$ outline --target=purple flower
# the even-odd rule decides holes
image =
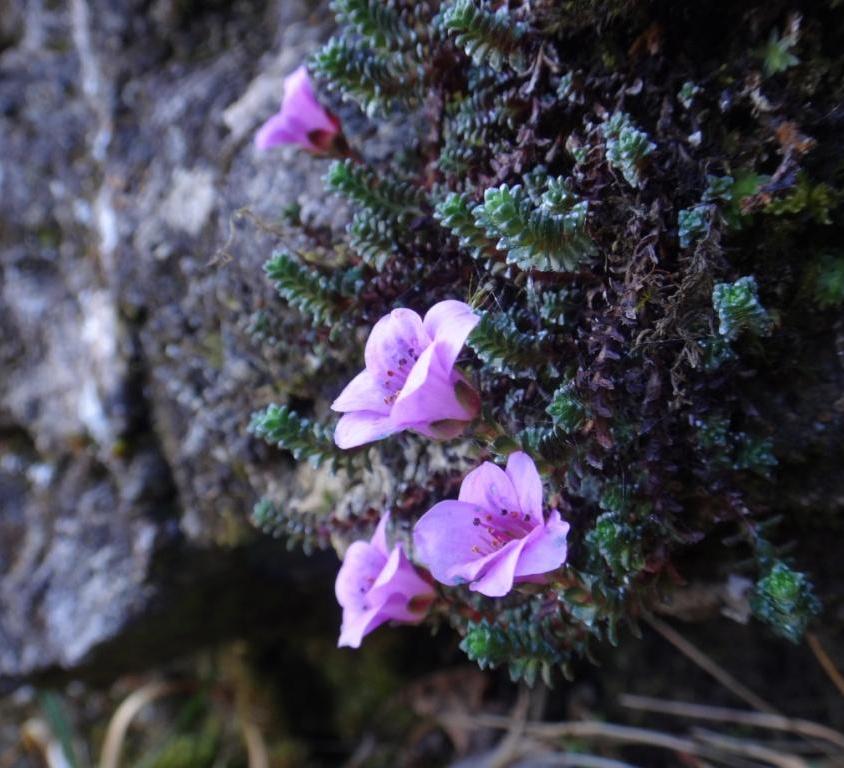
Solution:
[[[296,144],[310,151],[320,153],[330,150],[335,139],[340,132],[340,121],[317,102],[306,66],[302,65],[284,79],[284,93],[280,111],[267,120],[257,133],[255,139],[255,145],[260,150],[266,150],[276,146],[287,144]]]
[[[480,402],[477,393],[455,367],[456,360],[469,334],[480,319],[468,305],[460,301],[448,300],[434,304],[422,319],[412,310],[401,308],[380,319],[372,329],[365,348],[365,369],[349,383],[332,405],[332,409],[343,414],[336,427],[334,438],[340,448],[347,449],[380,439],[403,430],[412,430],[426,436],[444,439],[455,437],[463,431],[466,422],[473,420],[479,412]]]
[[[338,646],[359,647],[363,637],[390,619],[406,623],[417,623],[423,619],[434,595],[432,586],[420,577],[404,553],[400,543],[388,550],[386,535],[389,514],[384,514],[370,542],[357,541],[349,547],[337,577],[335,588],[336,597],[343,610],[342,626]]]
[[[491,597],[502,597],[512,589],[514,582],[535,581],[536,577],[560,567],[566,561],[569,524],[561,520],[559,512],[553,509],[545,522],[542,509],[543,489],[537,469],[531,458],[523,452],[510,454],[505,471],[488,461],[468,474],[463,480],[458,499],[440,502],[430,509],[417,523],[414,530],[414,546],[420,561],[428,567],[435,579],[447,585],[469,584],[470,589]]]

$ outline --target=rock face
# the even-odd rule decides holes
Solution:
[[[326,36],[329,13],[299,0],[245,0],[237,3],[164,0],[74,0],[56,5],[39,0],[0,0],[0,396],[0,680],[8,683],[48,671],[85,667],[150,618],[185,608],[185,596],[223,587],[221,562],[250,563],[261,545],[244,543],[243,522],[261,484],[283,481],[291,470],[245,434],[247,418],[285,374],[283,360],[253,332],[262,306],[274,298],[259,269],[272,247],[272,237],[253,221],[274,221],[285,204],[300,203],[304,217],[330,224],[334,213],[320,204],[322,164],[292,151],[257,158],[250,140],[257,125],[277,107],[283,77]],[[176,579],[163,566],[175,558],[196,565],[190,578]],[[149,653],[165,653],[166,631]]]

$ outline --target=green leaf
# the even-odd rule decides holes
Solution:
[[[376,270],[381,271],[390,259],[400,252],[394,224],[382,218],[364,213],[357,213],[349,226],[349,244],[354,251],[358,253],[365,262]]]
[[[254,506],[251,516],[252,524],[266,534],[286,540],[288,551],[300,546],[307,555],[318,549],[327,549],[330,545],[330,531],[326,523],[325,516],[315,512],[288,512],[264,497]]]
[[[486,64],[494,69],[500,69],[506,63],[517,69],[523,68],[525,56],[521,47],[525,32],[525,27],[513,19],[506,7],[501,7],[495,14],[485,10],[472,0],[456,0],[446,5],[441,18],[442,25],[478,66]]]
[[[820,309],[832,309],[844,305],[844,254],[837,252],[829,252],[820,256],[809,271],[808,285],[815,303]]]
[[[617,111],[602,126],[602,130],[606,144],[606,158],[609,165],[620,171],[627,182],[634,187],[640,187],[643,181],[641,173],[645,158],[656,149],[656,144],[651,141],[646,133],[635,126],[628,115]]]
[[[368,167],[348,159],[333,161],[325,178],[327,187],[369,212],[384,219],[394,219],[401,222],[421,213],[425,198],[423,192],[413,184],[384,177]]]
[[[301,264],[298,259],[286,252],[281,251],[275,253],[272,258],[265,263],[264,269],[268,277],[273,283],[280,296],[318,325],[332,325],[340,320],[349,303],[327,277]]]
[[[770,35],[768,42],[761,50],[759,54],[763,61],[763,68],[767,77],[783,72],[799,63],[799,59],[790,51],[798,42],[793,35],[785,34],[781,37],[773,30]]]
[[[751,594],[750,602],[754,615],[761,620],[769,624],[776,634],[797,644],[801,640],[811,619],[821,611],[821,605],[814,593],[812,584],[806,575],[793,570],[781,561],[776,561],[766,575],[757,582]]]
[[[335,14],[338,24],[351,26],[372,48],[384,51],[394,51],[415,43],[415,35],[402,21],[398,13],[383,0],[332,0],[330,7]]]
[[[642,549],[642,533],[625,521],[619,513],[613,511],[604,513],[597,518],[595,526],[586,536],[587,546],[599,555],[622,582],[626,582],[630,577],[641,571],[646,562]],[[609,498],[604,495],[601,499],[609,503]]]
[[[690,208],[682,210],[678,213],[679,238],[681,247],[687,248],[698,240],[703,238],[708,234],[710,226],[710,219],[713,207],[707,204],[699,204]]]
[[[806,174],[799,174],[796,187],[785,197],[772,200],[764,207],[764,212],[776,216],[793,215],[805,212],[820,224],[829,225],[833,223],[830,211],[836,207],[841,199],[841,195],[824,183],[813,184]]]
[[[516,437],[523,450],[531,455],[540,457],[550,462],[557,462],[566,459],[570,454],[572,450],[571,446],[567,440],[567,435],[563,431],[553,426],[531,426],[520,431]]]
[[[468,344],[483,362],[497,372],[513,377],[518,377],[534,370],[544,362],[545,355],[542,349],[542,337],[520,332],[512,319],[504,313],[485,313],[469,337]]]
[[[565,433],[570,434],[578,430],[586,418],[586,410],[583,404],[574,394],[574,387],[572,383],[566,383],[559,387],[554,394],[551,401],[546,410],[557,427]]]
[[[272,445],[290,451],[296,460],[306,459],[316,467],[327,461],[335,465],[346,459],[347,455],[340,451],[334,444],[332,430],[301,416],[287,407],[272,404],[262,411],[254,413],[249,424],[249,431]]]
[[[441,225],[457,237],[461,247],[466,249],[475,258],[481,258],[497,251],[494,240],[488,237],[484,229],[477,225],[467,196],[459,193],[452,193],[436,205],[434,215]]]
[[[80,764],[74,749],[75,734],[72,722],[68,716],[61,696],[54,691],[48,690],[39,693],[39,701],[43,714],[58,742],[65,759],[71,768],[79,768]]]
[[[341,37],[334,37],[311,59],[311,69],[315,75],[323,79],[330,90],[339,92],[343,98],[357,103],[369,117],[388,112],[395,106],[412,107],[417,99],[415,79],[395,57],[389,57],[374,51],[358,41],[351,42]]]
[[[717,201],[732,202],[735,191],[735,179],[730,176],[724,176],[706,175],[707,185],[702,197],[702,202],[715,202]]]
[[[746,332],[758,336],[769,336],[773,328],[773,320],[768,312],[759,301],[757,284],[754,276],[745,276],[732,283],[719,283],[714,286],[712,296],[713,306],[719,318],[719,333],[731,342]]]
[[[693,103],[696,96],[701,92],[701,88],[691,81],[685,81],[678,93],[678,99],[685,109],[691,109]]]
[[[550,187],[538,208],[532,204],[520,185],[512,186],[503,185],[485,191],[483,203],[475,208],[473,212],[476,224],[491,238],[497,238],[497,247],[507,253],[507,262],[525,270],[568,272],[576,270],[580,264],[595,253],[595,244],[585,232],[587,206],[586,202],[574,203],[574,197],[569,193],[564,197],[560,190],[562,185]]]
[[[507,664],[510,677],[513,682],[523,681],[531,688],[539,677],[550,687],[553,669],[561,667],[570,660],[570,651],[564,647],[563,638],[557,638],[550,617],[540,618],[533,616],[529,608],[500,613],[498,622],[492,623],[484,619],[479,622],[470,622],[460,647],[482,669],[493,668]]]

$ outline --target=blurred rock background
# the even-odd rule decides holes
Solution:
[[[282,355],[255,333],[261,307],[274,295],[260,272],[273,240],[238,209],[272,223],[286,205],[299,204],[303,216],[326,223],[332,214],[322,199],[322,163],[293,151],[257,158],[251,143],[254,128],[279,106],[283,78],[328,34],[326,7],[297,0],[193,1],[187,0],[1,0],[0,10],[0,392],[0,686],[53,671],[143,663],[183,644],[174,616],[202,618],[210,639],[242,625],[249,607],[238,597],[273,561],[244,540],[245,520],[260,487],[295,484],[277,455],[274,465],[245,432],[250,413],[284,373]],[[121,658],[114,644],[129,634],[144,638],[134,659]],[[333,575],[317,562],[287,566],[286,579],[305,569]],[[274,601],[269,598],[261,611],[271,613]]]

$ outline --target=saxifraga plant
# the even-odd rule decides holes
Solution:
[[[470,302],[482,316],[458,362],[478,383],[482,414],[470,430],[475,439],[452,445],[473,463],[526,450],[542,472],[545,489],[571,526],[569,559],[541,583],[517,588],[501,599],[484,598],[457,584],[439,586],[440,611],[464,637],[461,647],[483,666],[506,665],[514,679],[546,679],[601,640],[612,640],[675,583],[689,546],[709,553],[714,573],[748,567],[745,553],[720,546],[720,533],[728,529],[751,550],[752,610],[780,636],[797,641],[820,608],[809,560],[814,545],[796,513],[805,483],[831,489],[814,495],[826,521],[841,511],[833,488],[817,479],[842,459],[841,446],[825,436],[844,428],[840,409],[823,435],[811,427],[822,406],[805,402],[814,371],[833,366],[835,310],[840,307],[840,163],[823,162],[842,148],[819,127],[841,90],[825,73],[843,61],[816,31],[825,23],[843,26],[842,10],[824,5],[784,42],[776,25],[762,29],[742,22],[749,10],[724,7],[717,24],[697,2],[639,12],[635,3],[516,2],[334,0],[339,32],[310,62],[318,84],[388,125],[401,121],[419,127],[412,147],[373,164],[362,141],[327,171],[327,192],[342,196],[353,209],[345,240],[335,244],[314,233],[296,235],[314,240],[307,261],[285,250],[266,265],[282,299],[301,314],[301,348],[312,344],[316,328],[324,350],[359,361],[362,352],[343,343],[398,305],[423,311],[446,298]],[[252,420],[254,433],[302,458],[337,466],[330,429],[283,406],[269,406]],[[393,529],[406,531],[445,490],[443,472],[432,472],[389,492]],[[260,526],[312,548],[328,544],[333,518],[296,521],[264,500],[255,514]],[[368,447],[366,456],[403,478],[411,460],[389,441],[420,439],[396,436]],[[795,398],[794,418],[806,441],[801,452],[788,443],[781,416]],[[654,27],[690,43],[682,49],[637,43]],[[322,372],[312,391],[331,401],[346,382]],[[760,105],[765,93],[722,85],[747,81],[776,82],[777,97]],[[343,462],[353,485],[367,471],[363,462]],[[779,550],[782,526],[798,541],[787,557]],[[808,190],[823,190],[823,215],[813,215]],[[808,471],[800,455],[827,456]],[[769,145],[779,146],[780,167],[771,168]],[[324,336],[340,322],[347,332]]]

